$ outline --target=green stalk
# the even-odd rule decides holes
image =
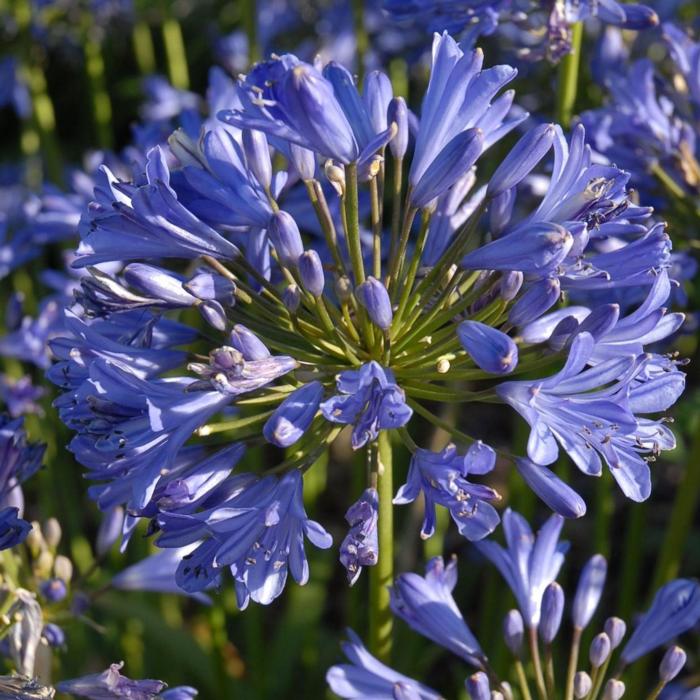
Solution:
[[[364,22],[364,4],[363,0],[353,0],[352,5],[354,26],[356,43],[358,85],[361,84],[365,71],[364,59],[368,49],[369,41]]]
[[[573,634],[567,671],[565,691],[565,700],[573,700],[574,694],[574,681],[579,655],[581,638],[583,630],[579,627],[574,627]]]
[[[97,140],[100,147],[106,149],[110,149],[113,143],[112,132],[112,108],[110,98],[106,89],[105,68],[100,42],[93,36],[92,28],[88,26],[84,39],[85,67],[87,76]]]
[[[242,22],[248,38],[250,64],[254,63],[260,59],[260,49],[258,44],[257,29],[257,13],[256,8],[257,4],[256,0],[243,0],[242,4]]]
[[[365,273],[361,247],[359,222],[358,186],[357,167],[356,162],[346,166],[346,179],[345,208],[347,219],[346,239],[356,286],[362,284],[365,280]]]
[[[577,22],[571,26],[571,52],[562,58],[559,68],[557,91],[557,104],[556,117],[558,122],[567,129],[570,125],[577,94],[580,63],[582,48],[583,26],[582,22]]]
[[[165,48],[168,71],[170,81],[174,87],[185,90],[189,89],[189,73],[184,40],[181,27],[179,21],[173,17],[166,17],[163,22],[161,28],[162,35]]]
[[[523,665],[519,659],[516,659],[514,663],[523,700],[532,700],[532,697]]]
[[[696,421],[694,425],[692,445],[686,461],[686,469],[682,480],[677,489],[674,504],[656,566],[651,591],[655,592],[662,584],[671,580],[678,574],[681,559],[697,508],[700,495],[700,427]]]
[[[389,433],[385,431],[380,431],[377,443],[369,447],[371,460],[370,485],[377,489],[379,501],[378,530],[379,557],[376,565],[369,569],[369,642],[370,650],[381,662],[390,663],[392,646],[392,617],[390,606],[389,588],[393,579],[393,519],[392,450]]]
[[[541,661],[537,636],[537,627],[528,627],[528,638],[530,651],[533,664],[536,686],[540,700],[548,700],[548,695],[545,686],[544,676]]]
[[[134,54],[140,73],[145,76],[153,74],[156,70],[155,52],[150,27],[147,22],[140,20],[134,24],[132,31],[132,39]]]

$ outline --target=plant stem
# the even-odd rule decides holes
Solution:
[[[546,690],[537,637],[537,628],[533,626],[528,628],[528,636],[529,644],[533,665],[535,678],[538,694],[541,700],[547,700],[548,696]]]
[[[532,700],[532,697],[525,672],[522,662],[518,658],[515,661],[515,667],[522,696],[523,700]]]
[[[580,649],[581,638],[583,630],[579,627],[574,627],[569,659],[568,664],[565,691],[565,700],[573,700],[574,690],[574,682]]]
[[[561,61],[559,68],[557,91],[557,108],[556,117],[560,124],[566,128],[570,126],[577,94],[579,70],[582,47],[583,26],[582,22],[575,22],[571,28],[571,53],[567,54]]]
[[[369,630],[370,650],[381,662],[390,663],[392,640],[392,618],[388,588],[393,578],[393,521],[392,448],[388,431],[380,431],[377,443],[369,447],[371,460],[370,485],[377,489],[379,502],[378,527],[379,556],[377,564],[369,569]]]
[[[156,67],[155,52],[150,27],[147,22],[143,20],[139,20],[134,25],[132,31],[132,40],[135,57],[140,73],[145,76],[150,75],[156,71]]]
[[[184,40],[181,27],[179,21],[173,17],[166,17],[163,22],[161,29],[165,48],[169,77],[170,81],[174,87],[184,90],[189,89],[189,74]]]
[[[106,88],[105,68],[101,45],[98,39],[91,35],[94,31],[93,27],[88,27],[84,38],[85,65],[92,106],[97,141],[100,147],[107,149],[112,148],[112,108],[110,98]]]
[[[365,280],[365,274],[360,237],[359,220],[358,186],[357,167],[356,162],[346,166],[346,177],[345,208],[347,219],[346,239],[356,286],[362,284]]]
[[[357,65],[358,85],[361,84],[365,70],[364,61],[367,51],[369,43],[368,37],[364,22],[364,0],[353,0],[352,5],[356,45]]]

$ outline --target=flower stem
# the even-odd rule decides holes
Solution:
[[[532,700],[532,697],[523,665],[519,659],[515,659],[515,667],[522,696],[523,700]]]
[[[573,700],[574,690],[574,681],[579,655],[581,638],[583,630],[579,627],[575,627],[573,633],[572,641],[567,671],[565,695],[565,700]]]
[[[370,485],[377,489],[379,501],[378,530],[379,557],[376,565],[370,568],[369,577],[369,638],[370,650],[381,662],[390,663],[392,640],[392,626],[393,622],[390,608],[389,587],[393,579],[393,521],[392,448],[388,431],[381,431],[377,443],[370,447],[371,470],[370,475]]]
[[[544,678],[537,637],[537,628],[533,626],[528,628],[528,638],[533,665],[535,678],[538,694],[541,700],[547,700],[548,698]]]
[[[577,94],[578,80],[582,46],[583,26],[582,22],[577,22],[572,25],[571,52],[562,58],[559,68],[557,91],[557,106],[556,117],[560,124],[566,128],[570,126]]]
[[[168,72],[170,81],[174,87],[184,90],[189,89],[189,73],[185,48],[185,44],[180,23],[176,18],[169,16],[164,19],[161,29],[168,67]]]
[[[95,31],[93,27],[88,27],[84,40],[85,66],[92,106],[93,116],[98,145],[103,148],[108,149],[112,148],[112,108],[110,98],[106,88],[105,68],[101,43],[94,35]]]

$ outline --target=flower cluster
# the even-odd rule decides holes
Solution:
[[[348,425],[353,449],[368,448],[371,464],[368,492],[347,512],[351,529],[340,550],[351,581],[380,558],[375,523],[394,495],[383,490],[382,440],[393,431],[413,454],[407,482],[394,497],[397,504],[413,502],[422,492],[427,507],[422,537],[433,534],[436,505],[447,509],[464,537],[478,542],[497,528],[499,492],[479,480],[494,469],[497,452],[476,437],[453,430],[454,443],[436,452],[416,446],[409,429],[416,417],[441,424],[431,402],[490,402],[513,408],[531,427],[526,456],[514,462],[525,481],[553,510],[572,518],[585,513],[583,499],[548,468],[564,452],[583,473],[599,476],[605,462],[626,496],[640,502],[651,494],[649,462],[675,442],[663,416],[685,388],[678,360],[648,348],[676,332],[684,316],[665,311],[671,290],[669,236],[627,192],[628,172],[594,162],[581,125],[568,136],[555,124],[525,126],[526,115],[513,107],[514,92],[502,90],[517,74],[508,64],[485,68],[481,50],[465,51],[447,33],[434,36],[432,70],[419,117],[414,118],[383,72],[369,73],[361,92],[349,70],[336,63],[311,65],[288,53],[256,65],[235,84],[217,79],[208,101],[215,114],[175,131],[167,142],[152,146],[130,180],[103,165],[94,177],[94,194],[80,221],[81,240],[72,267],[84,272],[61,322],[68,333],[50,342],[58,361],[47,374],[64,393],[56,402],[62,419],[76,434],[69,447],[94,483],[89,492],[105,512],[124,507],[124,547],[140,519],[148,519],[158,547],[185,552],[174,575],[178,586],[193,594],[219,585],[225,568],[234,578],[239,605],[270,602],[283,591],[288,571],[299,584],[309,579],[304,539],[323,549],[331,545],[330,535],[304,512],[301,477]],[[285,450],[278,464],[259,473],[234,470],[251,446],[262,444]],[[488,179],[480,170],[482,155],[518,126],[524,133]],[[542,171],[548,179],[547,193],[538,198],[527,183]],[[384,194],[395,193],[385,217]]]
[[[620,617],[608,617],[601,632],[591,640],[587,664],[580,659],[581,636],[593,620],[603,594],[608,564],[602,555],[594,555],[582,569],[571,606],[570,616],[573,629],[567,662],[553,666],[553,656],[564,615],[565,595],[556,579],[565,558],[567,544],[558,541],[564,520],[555,513],[535,535],[526,520],[516,512],[507,509],[503,520],[506,548],[488,539],[477,544],[478,548],[500,571],[516,599],[518,607],[507,614],[503,624],[503,642],[512,654],[514,678],[499,678],[490,665],[487,657],[465,621],[451,594],[457,583],[457,562],[454,558],[446,564],[440,556],[427,563],[425,576],[409,573],[398,575],[391,590],[391,603],[394,614],[419,633],[453,653],[477,671],[464,682],[472,700],[514,696],[509,681],[517,682],[522,697],[532,697],[522,665],[527,647],[533,660],[538,696],[557,698],[557,683],[564,683],[566,697],[577,698],[595,697],[603,689],[605,698],[621,698],[625,692],[625,684],[621,679],[627,667],[691,629],[700,621],[700,587],[697,582],[686,579],[675,579],[658,589],[648,610],[640,616],[624,645],[627,626]],[[350,640],[342,648],[350,664],[333,666],[327,673],[327,681],[334,693],[343,698],[382,698],[413,697],[429,700],[440,698],[438,693],[382,664],[367,651],[354,633],[349,632]],[[686,663],[686,654],[679,646],[669,646],[660,664],[657,694],[681,673]],[[614,655],[618,655],[617,664],[610,666]],[[609,668],[616,670],[608,679]],[[544,664],[541,656],[541,645],[544,649]]]

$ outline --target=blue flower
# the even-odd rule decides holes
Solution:
[[[146,169],[147,183],[139,186],[119,182],[107,168],[103,167],[102,178],[95,190],[95,199],[81,225],[81,241],[74,267],[81,267],[107,261],[170,257],[192,259],[205,255],[229,260],[239,255],[236,247],[183,206],[170,184],[170,176],[163,152],[158,146],[148,152]]]
[[[359,699],[371,697],[375,700],[396,700],[400,698],[420,700],[440,700],[439,694],[420,683],[393,670],[379,661],[368,652],[354,632],[347,630],[350,641],[342,644],[343,651],[350,663],[337,665],[330,668],[326,675],[326,680],[332,691],[341,698]]]
[[[475,321],[464,321],[457,327],[457,334],[462,345],[479,367],[485,371],[494,374],[507,374],[511,372],[517,367],[518,359],[518,349],[516,343],[507,335],[501,331],[486,324]]]
[[[414,501],[422,492],[425,499],[425,515],[420,536],[425,539],[434,533],[436,520],[435,506],[440,505],[448,509],[461,534],[470,540],[478,540],[490,534],[498,524],[499,517],[491,502],[501,500],[499,495],[493,488],[469,482],[468,477],[472,474],[482,475],[492,470],[495,463],[495,452],[487,445],[476,441],[463,456],[458,453],[455,445],[449,445],[439,453],[418,449],[412,457],[406,482],[397,493],[393,503],[404,504]]]
[[[70,680],[60,682],[55,686],[60,692],[88,698],[92,700],[106,700],[122,698],[128,698],[132,700],[153,700],[168,686],[159,680],[131,680],[120,673],[123,663],[111,664],[110,668],[99,674],[93,674]]]
[[[319,548],[330,548],[333,539],[319,524],[306,516],[302,500],[302,477],[295,469],[280,478],[269,476],[259,478],[249,474],[238,475],[222,493],[223,497],[203,511],[192,514],[162,511],[156,519],[161,533],[156,544],[165,548],[180,547],[199,542],[198,546],[183,558],[176,572],[178,586],[189,592],[203,591],[218,580],[224,567],[228,567],[234,579],[239,607],[244,609],[250,600],[267,605],[280,595],[286,583],[288,571],[301,586],[307,582],[309,571],[304,549],[304,536]]]
[[[700,620],[700,587],[697,582],[686,579],[677,579],[661,587],[657,592],[648,611],[641,618],[621,654],[621,661],[625,664],[629,664],[695,626]]]
[[[32,528],[32,525],[18,516],[18,508],[14,507],[5,507],[0,510],[0,551],[14,547],[24,541]]]
[[[336,423],[353,425],[352,440],[353,449],[358,449],[368,442],[376,440],[380,430],[398,428],[406,424],[412,415],[412,410],[405,403],[405,395],[401,388],[397,385],[392,371],[383,367],[372,360],[357,370],[349,370],[339,373],[337,380],[337,389],[341,393],[321,403],[321,412],[327,420]]]
[[[433,60],[429,85],[422,104],[419,128],[416,137],[415,150],[409,174],[409,181],[413,190],[422,189],[427,185],[421,180],[428,175],[431,166],[446,156],[462,138],[461,134],[470,129],[481,129],[484,148],[488,148],[512,129],[526,116],[505,119],[513,98],[513,93],[504,93],[501,97],[495,98],[501,88],[516,76],[517,71],[509,66],[498,66],[482,71],[483,53],[478,50],[465,54],[448,33],[434,36],[433,47]],[[473,164],[475,158],[451,169],[448,177],[441,177],[441,188],[431,190],[431,197],[437,197],[466,173]],[[422,201],[415,206],[423,206]]]
[[[21,415],[32,413],[38,415],[42,415],[42,409],[38,402],[45,393],[45,389],[40,386],[34,386],[30,376],[25,376],[15,380],[4,374],[0,376],[0,401],[4,403],[10,415],[15,419]]]
[[[563,563],[568,544],[559,542],[559,537],[564,520],[559,514],[552,514],[535,536],[526,520],[512,509],[507,509],[503,517],[503,527],[507,549],[489,540],[480,541],[475,545],[498,569],[515,596],[526,625],[530,628],[536,628],[540,622],[542,599],[544,592],[548,585],[554,581]]]
[[[368,488],[358,500],[348,510],[345,517],[350,526],[350,530],[341,544],[340,549],[340,561],[347,571],[348,580],[351,586],[356,582],[364,566],[371,566],[376,565],[378,558],[378,535],[377,531],[378,513],[378,495],[376,489]]]
[[[304,385],[290,394],[279,406],[265,424],[263,428],[263,434],[268,441],[280,447],[289,447],[298,441],[310,426],[318,410],[323,394],[323,386],[318,380]]]
[[[425,578],[413,573],[403,574],[397,577],[391,590],[391,610],[416,631],[449,650],[477,668],[482,668],[485,657],[478,642],[466,624],[451,594],[457,582],[456,558],[453,558],[446,566],[442,557],[436,557],[427,562]]]
[[[644,413],[665,410],[681,391],[672,373],[665,373],[657,384],[646,380],[644,362],[631,355],[618,357],[587,368],[595,346],[593,336],[584,332],[574,337],[566,364],[560,372],[544,380],[509,382],[497,386],[499,396],[519,412],[531,426],[528,448],[528,457],[537,464],[548,465],[555,461],[559,452],[557,441],[582,471],[592,475],[601,474],[601,457],[605,460],[625,495],[634,500],[645,500],[651,491],[649,468],[642,455],[669,448],[673,442],[658,421],[648,421],[635,418],[635,412]]]

